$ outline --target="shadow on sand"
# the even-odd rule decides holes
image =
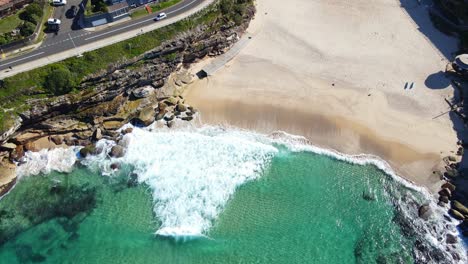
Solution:
[[[439,72],[429,75],[426,79],[424,85],[425,83],[425,86],[431,89],[443,89],[449,87],[451,83],[450,84],[450,80],[447,77],[446,73],[442,71],[439,71]]]
[[[417,28],[423,35],[442,58],[443,57],[448,60],[453,59],[454,53],[457,49],[458,43],[457,39],[451,36],[445,34],[436,29],[433,24],[430,18],[428,8],[433,5],[432,1],[428,0],[400,0],[401,7],[404,9],[405,13],[411,21],[415,24]]]

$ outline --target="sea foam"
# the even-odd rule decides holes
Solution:
[[[52,171],[65,172],[70,172],[73,168],[74,165],[77,160],[76,151],[78,150],[74,148],[57,148],[50,150],[44,149],[38,152],[26,152],[23,158],[23,163],[18,167],[17,171],[17,175],[19,178],[30,175],[46,174]]]
[[[277,151],[273,146],[265,144],[218,129],[203,129],[192,131],[173,131],[150,132],[143,129],[134,128],[134,132],[125,136],[128,141],[128,145],[125,156],[121,159],[124,163],[134,165],[134,172],[137,173],[139,182],[143,182],[151,187],[155,204],[154,211],[161,223],[160,227],[155,233],[164,236],[201,236],[208,230],[235,191],[237,187],[251,180],[257,179]]]
[[[237,129],[214,126],[203,126],[199,128],[184,128],[175,130],[143,128],[134,127],[133,133],[127,134],[118,144],[126,146],[126,152],[123,158],[111,158],[108,154],[110,148],[118,143],[108,140],[102,140],[97,143],[97,148],[102,150],[100,154],[81,160],[82,164],[105,175],[112,175],[111,164],[117,162],[131,165],[138,176],[138,182],[147,184],[153,192],[154,212],[160,222],[160,228],[156,231],[156,235],[175,237],[194,237],[206,235],[212,225],[238,187],[246,182],[257,179],[268,166],[271,160],[279,151],[275,146],[279,145],[286,146],[290,152],[311,152],[354,164],[364,165],[371,164],[390,175],[393,179],[416,193],[407,193],[402,198],[399,190],[389,190],[402,220],[408,222],[423,239],[425,247],[437,250],[453,263],[464,263],[467,259],[462,243],[448,246],[445,240],[447,234],[456,234],[457,221],[445,217],[446,209],[437,206],[434,198],[425,188],[417,186],[397,175],[386,161],[372,155],[346,155],[334,150],[321,148],[313,145],[305,138],[288,134],[280,131],[268,135],[264,135]],[[18,168],[18,176],[52,172],[52,170],[69,173],[75,163],[77,148],[45,150],[35,153],[28,152],[25,157],[25,163]],[[421,195],[423,202],[427,202],[435,213],[428,221],[424,221],[417,216],[417,208]],[[427,263],[438,263],[422,252],[415,250],[416,258]],[[459,262],[451,254],[446,252],[454,252],[458,254]]]

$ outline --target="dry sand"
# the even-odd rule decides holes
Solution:
[[[441,72],[445,67],[449,51],[456,51],[456,40],[438,33],[429,23],[420,28],[415,22],[429,22],[426,10],[415,1],[404,1],[405,9],[397,0],[290,0],[257,0],[257,14],[247,32],[253,36],[249,44],[230,62],[212,76],[195,82],[189,86],[186,96],[189,103],[200,109],[202,122],[212,124],[227,124],[266,133],[278,130],[307,137],[316,145],[351,154],[369,153],[377,155],[386,160],[403,176],[416,183],[434,189],[439,179],[431,173],[440,163],[441,158],[450,154],[456,147],[457,136],[451,118],[446,113],[449,109],[444,99],[452,96],[453,90]],[[403,89],[406,82],[414,83],[413,89]],[[430,38],[423,34],[429,28]],[[436,47],[439,42],[445,45]]]

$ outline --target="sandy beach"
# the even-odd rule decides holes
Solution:
[[[399,174],[416,183],[435,190],[440,179],[431,172],[441,164],[441,159],[456,150],[457,135],[453,127],[453,122],[447,112],[449,108],[444,99],[452,97],[453,89],[443,73],[451,51],[456,51],[456,40],[433,29],[424,6],[415,1],[376,0],[370,1],[359,0],[355,1],[339,0],[328,1],[294,0],[286,2],[277,0],[257,0],[257,13],[248,30],[251,40],[236,57],[213,75],[189,85],[185,95],[188,102],[200,110],[202,123],[230,125],[266,133],[280,130],[293,134],[305,136],[316,145],[337,150],[349,154],[374,154],[388,161]],[[194,73],[203,66],[203,62],[193,69]],[[421,22],[428,22],[421,28]]]

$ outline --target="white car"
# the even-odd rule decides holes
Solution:
[[[154,20],[157,21],[161,20],[167,17],[167,14],[163,12],[161,13],[160,13],[156,16]]]
[[[48,19],[47,23],[49,24],[47,25],[60,25],[61,23],[61,21],[60,20],[55,18],[50,18],[52,19]]]
[[[65,0],[52,0],[52,4],[55,6],[57,6],[66,5],[67,3],[67,1]]]

